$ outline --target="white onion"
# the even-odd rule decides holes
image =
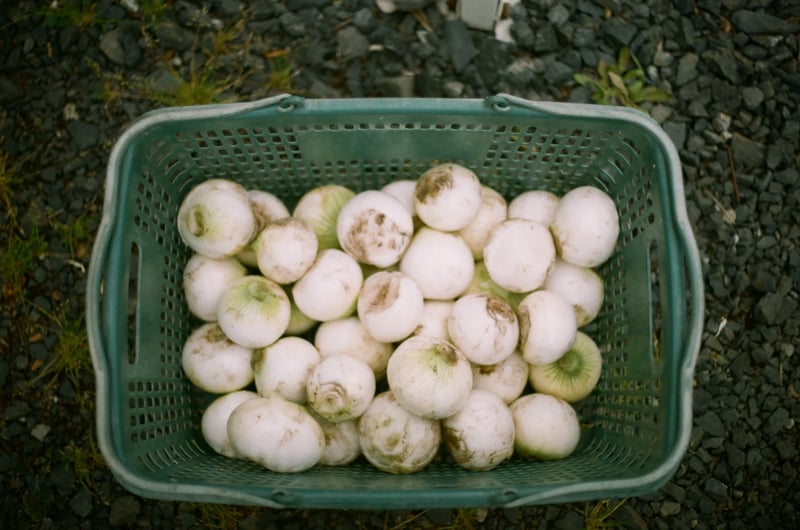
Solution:
[[[473,363],[487,365],[498,363],[513,353],[517,346],[519,335],[519,327],[517,317],[509,305],[499,298],[483,294],[466,294],[454,302],[448,322],[448,332],[451,342]]]
[[[551,226],[551,230],[560,256],[564,260],[580,267],[596,267],[603,263],[613,254],[620,229],[618,213],[613,199],[600,189],[592,186],[582,186],[569,191],[561,198]]]
[[[251,241],[256,232],[256,222],[246,190],[240,185],[228,179],[211,179],[202,182],[191,189],[182,201],[178,211],[177,226],[180,237],[187,246],[196,252],[214,258],[221,258],[235,255],[246,247]]]
[[[549,227],[553,220],[558,206],[559,200],[558,196],[551,192],[543,190],[529,190],[518,195],[508,204],[508,218],[522,218],[530,220]]]
[[[602,277],[593,269],[574,265],[560,259],[557,259],[553,268],[543,286],[544,289],[558,293],[568,303],[572,306],[575,312],[578,327],[582,327],[593,321],[601,309],[604,298],[604,286]]]
[[[545,290],[539,290],[529,294],[520,303],[518,310],[520,326],[520,349],[524,359],[531,364],[548,364],[557,360],[569,350],[575,339],[577,331],[577,324],[574,310],[559,294]]]
[[[304,407],[284,399],[275,393],[267,397],[258,397],[245,401],[234,409],[229,418],[227,425],[228,436],[234,451],[241,457],[254,462],[274,472],[300,472],[309,469],[319,462],[325,443],[323,430]]]
[[[365,280],[357,302],[357,312],[359,318],[369,333],[378,341],[387,343],[400,341],[412,334],[419,324],[422,316],[424,302],[423,295],[413,280],[399,271],[381,271],[370,276]]]
[[[464,292],[471,282],[475,267],[471,252],[465,242],[458,235],[422,226],[415,235],[400,262],[400,270],[417,284],[425,299],[444,300],[454,299]]]
[[[512,456],[514,450],[515,426],[511,411],[501,398],[491,392],[478,389],[473,389],[463,407],[453,415],[442,420],[442,434],[446,448],[457,464],[469,470],[490,470]]]
[[[359,437],[362,453],[368,461],[381,471],[397,474],[413,473],[426,467],[437,454],[441,441],[441,426],[439,421],[428,419],[412,414],[398,402],[390,390],[376,395],[359,420]]]
[[[494,228],[484,249],[483,258],[490,278],[503,289],[518,293],[530,292],[540,287],[546,279],[556,259],[556,249],[551,235],[546,226],[522,218],[512,218],[501,223]]]
[[[472,365],[473,373],[473,388],[490,391],[499,396],[506,404],[510,404],[522,394],[529,379],[529,364],[524,360],[519,352],[517,350],[502,361],[493,365]]]
[[[521,455],[533,457],[542,460],[552,460],[564,458],[573,453],[580,440],[580,425],[575,411],[569,403],[553,396],[541,393],[524,394],[510,406],[515,426],[515,450]]]
[[[322,250],[331,248],[338,249],[340,246],[337,235],[337,221],[341,209],[355,194],[351,189],[340,185],[330,184],[313,188],[304,194],[300,199],[292,212],[292,216],[305,222],[317,235],[319,249]]]
[[[287,295],[280,285],[262,276],[256,275],[249,275],[236,280],[221,296],[218,307],[217,320],[224,333],[234,342],[250,348],[260,348],[271,344],[280,338],[286,330],[290,321],[291,306]]]
[[[342,207],[337,222],[337,235],[341,247],[358,262],[383,267],[388,267],[398,262],[410,243],[414,228],[412,217],[400,201],[389,194],[374,190],[369,190],[357,194]]]
[[[217,321],[217,308],[222,295],[234,281],[246,275],[248,270],[235,258],[229,257],[215,259],[195,253],[188,260],[183,272],[182,283],[188,309],[197,317],[205,321]]]
[[[258,270],[268,278],[280,284],[289,284],[298,280],[306,273],[313,263],[318,251],[318,242],[315,234],[304,221],[289,217],[271,222],[259,234],[252,246],[256,255]]]
[[[259,394],[263,397],[275,392],[290,401],[300,404],[305,404],[307,400],[306,387],[307,381],[312,370],[320,362],[322,358],[316,348],[307,340],[300,337],[286,336],[266,347],[255,351],[252,363],[254,374],[254,383]]]
[[[352,462],[361,455],[358,426],[358,419],[347,420],[334,423],[317,414],[312,408],[308,410],[323,430],[325,443],[320,459],[318,463],[325,466],[342,466]]]
[[[598,346],[589,336],[579,330],[570,350],[554,362],[544,365],[530,365],[529,376],[530,382],[535,391],[549,394],[571,403],[579,401],[587,397],[595,388],[601,376],[602,368],[602,356]]]
[[[483,249],[487,242],[492,229],[507,218],[507,202],[497,191],[487,186],[481,186],[481,203],[477,215],[464,227],[457,232],[467,244],[470,249],[475,260],[481,260],[483,256]]]
[[[386,375],[388,384],[398,402],[413,414],[430,419],[442,419],[455,413],[463,406],[472,388],[472,370],[469,361],[454,345],[449,342],[425,336],[414,335],[398,345],[388,362]]]
[[[215,452],[228,457],[238,457],[233,449],[227,431],[227,422],[233,410],[243,402],[253,398],[259,397],[257,393],[247,390],[238,390],[219,396],[210,403],[203,413],[201,421],[201,431],[205,440]]]
[[[415,194],[416,180],[407,179],[403,180],[399,180],[388,183],[380,190],[394,197],[401,202],[412,217],[416,216],[415,207]]]
[[[457,231],[468,225],[478,213],[481,203],[481,185],[476,175],[466,167],[453,163],[445,163],[433,167],[424,172],[417,181],[415,192],[415,210],[420,220],[430,227],[442,231]]]
[[[448,329],[448,321],[454,302],[451,300],[425,300],[423,305],[422,316],[420,322],[413,335],[427,336],[444,340],[450,340]]]
[[[325,321],[338,319],[350,315],[355,311],[357,298],[362,286],[363,278],[361,269],[356,261],[343,251],[335,249],[325,249],[320,251],[310,269],[292,287],[293,300],[301,312],[310,318],[317,321]]]
[[[359,359],[346,355],[335,355],[325,357],[313,368],[308,378],[306,388],[309,406],[319,415],[332,422],[336,423],[357,418],[363,413],[375,395],[376,385],[375,375],[369,366]]]
[[[349,355],[357,358],[368,364],[375,374],[376,379],[380,380],[385,376],[386,366],[394,348],[392,344],[378,341],[370,334],[359,319],[355,316],[320,323],[314,337],[314,344],[323,357],[341,354]]]
[[[253,381],[253,373],[251,367],[252,349],[235,343],[229,339],[216,322],[210,322],[201,325],[192,332],[185,342],[182,351],[181,361],[184,372],[192,384],[209,393],[222,394],[243,389]]]

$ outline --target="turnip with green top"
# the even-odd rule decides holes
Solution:
[[[247,275],[233,282],[220,298],[217,311],[217,320],[222,330],[232,341],[250,348],[260,348],[273,343],[283,335],[289,324],[291,309],[289,298],[281,286],[269,279],[259,275]]]
[[[414,335],[398,345],[388,362],[386,375],[388,384],[398,402],[411,413],[430,419],[442,419],[454,414],[463,406],[472,388],[472,370],[469,361],[452,343],[426,336]]]
[[[355,192],[344,186],[333,184],[329,184],[313,188],[304,194],[300,199],[292,212],[292,216],[305,222],[317,235],[319,250],[341,248],[337,236],[337,222],[341,208],[354,196]]]

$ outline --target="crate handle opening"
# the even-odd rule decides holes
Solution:
[[[648,256],[650,288],[652,302],[650,306],[650,324],[652,332],[651,351],[651,363],[658,364],[662,361],[661,350],[663,343],[661,332],[661,288],[659,274],[659,263],[658,248],[655,241],[650,241],[648,248]]]
[[[132,241],[130,247],[127,299],[127,343],[128,347],[127,360],[130,365],[135,364],[137,359],[137,349],[135,340],[136,334],[139,292],[140,250],[139,243]]]

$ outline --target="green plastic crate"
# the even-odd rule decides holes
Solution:
[[[157,110],[136,121],[119,139],[110,156],[103,216],[90,264],[87,303],[88,332],[97,385],[97,423],[99,447],[118,481],[133,493],[150,498],[284,507],[343,508],[504,507],[643,495],[658,489],[673,476],[687,448],[691,427],[692,378],[702,330],[703,300],[700,259],[686,214],[679,158],[664,131],[644,114],[630,109],[558,103],[538,103],[504,95],[480,99],[353,99],[311,100],[288,95],[255,102]],[[205,444],[198,425],[209,396],[196,391],[181,371],[181,345],[197,323],[187,310],[181,287],[182,269],[190,254],[179,237],[174,223],[181,199],[192,186],[208,178],[224,177],[278,194],[291,208],[306,190],[325,183],[339,183],[357,190],[380,187],[395,179],[414,178],[439,161],[456,161],[469,167],[486,183],[510,198],[528,189],[547,189],[561,195],[575,186],[589,184],[605,189],[618,204],[622,229],[615,254],[600,270],[606,282],[605,304],[590,332],[604,352],[603,372],[597,390],[578,407],[583,427],[580,444],[571,458],[549,462],[525,461],[516,456],[491,471],[470,472],[443,461],[412,475],[390,475],[362,461],[339,468],[316,467],[300,474],[274,474],[254,464],[218,456]]]

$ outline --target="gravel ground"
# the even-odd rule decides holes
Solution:
[[[682,158],[688,207],[703,260],[707,312],[694,389],[694,423],[690,447],[675,477],[659,493],[628,499],[613,517],[630,528],[798,528],[800,452],[800,370],[798,300],[800,277],[800,7],[792,0],[564,0],[525,0],[507,11],[513,44],[448,20],[433,5],[416,12],[381,13],[371,0],[213,0],[199,4],[182,1],[18,2],[0,1],[0,278],[2,282],[0,329],[0,500],[5,528],[299,528],[304,527],[427,528],[582,528],[584,504],[489,510],[426,510],[375,512],[273,510],[155,501],[134,496],[120,487],[98,455],[94,439],[94,381],[87,350],[83,316],[86,269],[102,205],[105,169],[111,146],[128,124],[147,110],[180,102],[251,100],[286,91],[313,97],[398,96],[481,97],[502,91],[535,100],[590,101],[591,90],[574,82],[573,73],[596,71],[599,60],[613,61],[621,47],[631,47],[649,83],[674,96],[666,102],[644,106],[674,140]]]

